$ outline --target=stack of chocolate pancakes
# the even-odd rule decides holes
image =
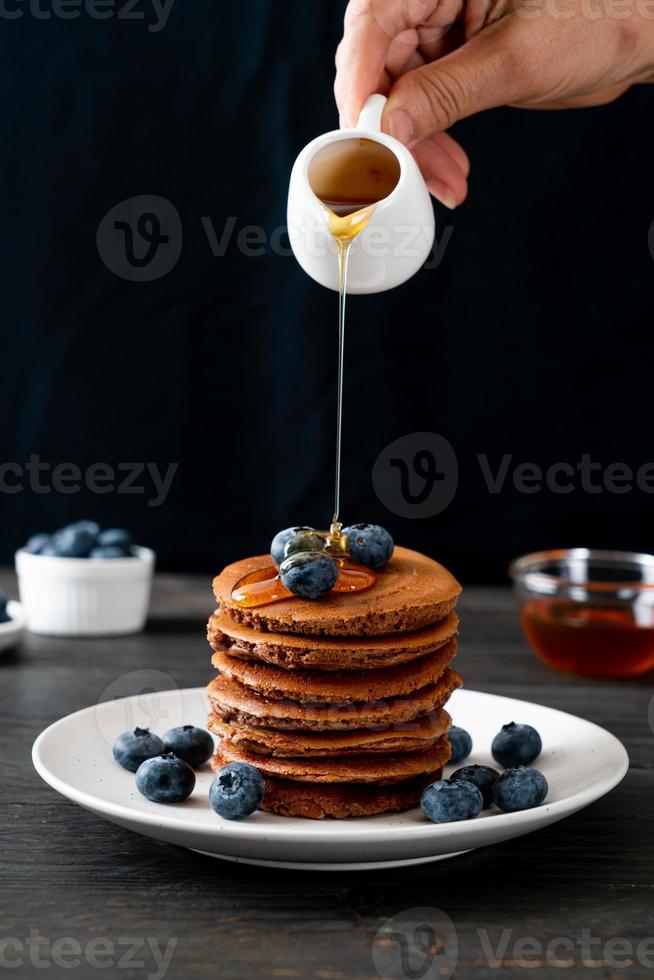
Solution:
[[[264,809],[283,815],[314,818],[358,816],[404,810],[416,804],[424,787],[440,777],[450,752],[447,734],[451,720],[444,706],[462,680],[449,666],[456,653],[457,618],[454,609],[461,587],[445,568],[420,553],[398,547],[370,591],[352,594],[335,594],[313,601],[293,597],[271,605],[243,609],[232,600],[232,588],[245,575],[270,561],[268,557],[247,559],[228,566],[213,582],[218,608],[209,621],[208,635],[218,676],[207,686],[210,709],[208,728],[221,737],[211,763],[215,771],[231,762],[244,761],[258,768],[265,780]]]

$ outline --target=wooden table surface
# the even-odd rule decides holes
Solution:
[[[429,978],[453,975],[460,977],[643,977],[654,971],[654,805],[653,738],[648,717],[652,678],[633,682],[587,681],[552,672],[538,662],[525,645],[509,590],[469,588],[461,601],[461,642],[457,666],[470,688],[532,700],[578,714],[605,727],[625,742],[632,766],[623,783],[608,796],[573,817],[535,834],[443,862],[400,870],[326,873],[272,870],[223,862],[150,840],[100,820],[56,794],[35,774],[30,759],[31,742],[44,727],[65,714],[95,703],[111,682],[134,670],[157,667],[184,688],[204,684],[212,674],[203,627],[212,605],[206,578],[160,576],[146,633],[112,640],[63,640],[27,635],[21,648],[0,658],[2,711],[2,855],[3,897],[0,924],[0,964],[7,975],[63,977],[263,978]],[[402,960],[390,954],[402,946],[377,935],[385,920],[398,917],[390,928],[405,937],[408,953]],[[0,588],[16,595],[12,573],[0,574]],[[428,931],[438,924],[444,949]]]

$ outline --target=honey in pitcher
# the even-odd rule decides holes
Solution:
[[[309,174],[310,186],[327,211],[329,230],[336,239],[350,240],[361,232],[370,218],[375,206],[391,194],[399,182],[401,169],[398,159],[386,146],[373,140],[352,138],[331,143],[316,154],[311,163]]]

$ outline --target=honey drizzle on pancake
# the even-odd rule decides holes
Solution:
[[[231,594],[232,601],[243,608],[252,608],[271,604],[294,596],[282,583],[276,567],[272,563],[250,573],[238,581]],[[335,560],[339,568],[339,576],[332,593],[345,593],[360,592],[370,588],[375,584],[376,578],[371,570],[348,559],[339,558]]]
[[[340,576],[331,592],[340,593],[360,592],[372,587],[377,579],[370,569],[352,562],[346,554],[341,537],[340,504],[345,340],[345,315],[349,258],[353,243],[369,223],[378,204],[391,194],[399,182],[401,171],[397,157],[382,144],[370,139],[344,139],[331,144],[318,152],[312,161],[309,177],[312,189],[321,203],[329,231],[337,244],[339,277],[338,350],[334,511],[330,531],[326,538],[326,551],[337,563]],[[231,594],[232,602],[243,608],[253,608],[278,602],[294,596],[283,584],[275,566],[271,564],[248,574],[237,583]]]

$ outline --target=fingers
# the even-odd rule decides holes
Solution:
[[[464,151],[448,134],[438,133],[418,144],[412,152],[422,172],[430,192],[445,206],[452,209],[464,201],[468,193],[467,178],[469,171],[469,161]]]
[[[512,102],[520,101],[525,93],[521,80],[525,72],[519,70],[518,59],[528,58],[528,52],[515,53],[517,46],[506,43],[505,23],[499,22],[473,38],[460,48],[435,62],[403,75],[393,87],[384,114],[383,129],[411,148],[427,137],[450,127],[453,123],[476,112]]]
[[[335,85],[335,95],[340,114],[346,125],[354,127],[366,99],[372,94],[383,89],[387,53],[393,40],[403,33],[424,24],[426,28],[430,27],[429,20],[439,6],[439,0],[373,0],[351,0],[346,11],[344,36],[337,52],[337,75]]]

